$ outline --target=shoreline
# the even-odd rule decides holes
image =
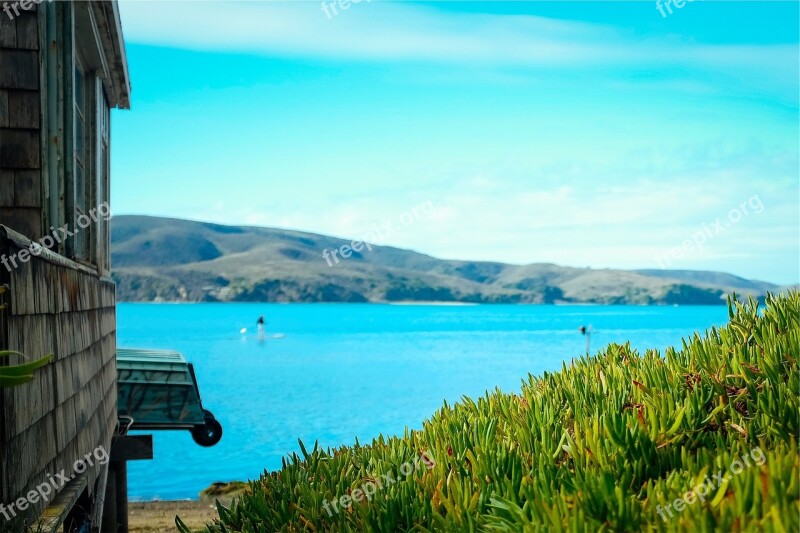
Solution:
[[[145,502],[129,502],[128,512],[129,532],[144,533],[172,533],[176,530],[175,517],[178,516],[192,531],[204,529],[205,525],[212,522],[218,516],[216,508],[216,499],[199,499],[197,500],[161,500]],[[231,498],[218,498],[226,506],[230,504]]]
[[[550,303],[473,302],[451,301],[378,301],[356,302],[277,302],[265,301],[261,302],[251,301],[183,301],[171,300],[169,301],[119,301],[118,304],[157,305],[214,304],[239,304],[262,305],[348,305],[357,306],[361,305],[420,306],[520,306],[587,307],[591,306],[604,307],[677,307],[681,306],[694,307],[722,307],[727,306],[725,302],[711,304],[707,303],[619,303],[555,301]]]
[[[216,503],[218,502],[225,506],[230,506],[232,500],[248,491],[248,486],[245,482],[234,481],[230,482],[217,482],[202,491],[197,499],[153,500],[148,501],[140,500],[129,500],[128,509],[129,531],[143,533],[161,533],[174,532],[176,528],[175,520],[177,515],[192,531],[204,529],[205,525],[218,518]]]

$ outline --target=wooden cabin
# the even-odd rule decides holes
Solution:
[[[38,530],[99,531],[109,474],[108,455],[117,426],[115,286],[111,280],[109,251],[110,109],[129,107],[130,85],[117,1],[61,1],[7,0],[0,9],[0,262],[0,350],[17,350],[32,359],[53,353],[53,362],[35,372],[34,381],[0,391],[0,530],[36,522]],[[21,362],[16,358],[0,360],[1,365]]]

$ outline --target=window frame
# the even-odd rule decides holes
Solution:
[[[94,232],[91,223],[85,228],[80,228],[77,224],[78,217],[87,216],[93,202],[92,178],[94,173],[91,165],[93,152],[92,145],[95,132],[93,121],[93,73],[84,66],[86,64],[79,46],[74,43],[71,107],[69,115],[73,137],[70,154],[68,160],[72,168],[72,179],[69,185],[70,196],[74,199],[72,207],[69,211],[72,215],[70,231],[74,232],[70,253],[72,259],[82,262],[92,263],[91,244]],[[79,134],[79,125],[82,138]]]
[[[97,24],[88,3],[61,3],[65,11],[62,29],[64,33],[66,77],[64,91],[65,126],[64,175],[64,214],[61,224],[69,224],[69,230],[77,233],[64,242],[63,253],[69,258],[97,270],[99,275],[108,274],[110,270],[110,234],[108,223],[97,213],[99,205],[109,202],[110,178],[110,109],[105,89],[103,73],[105,68],[99,42],[86,37],[91,34],[84,31],[79,40],[77,27]],[[83,147],[82,151],[79,136],[81,123],[83,127]],[[80,216],[87,227],[81,228],[77,222]],[[82,91],[83,97],[81,110],[78,100]],[[77,87],[82,77],[83,87]]]

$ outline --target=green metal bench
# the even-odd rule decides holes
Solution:
[[[222,436],[222,427],[211,412],[203,408],[193,366],[180,353],[172,351],[133,349],[117,349],[118,396],[118,415],[121,420],[129,420],[126,429],[143,430],[167,430],[176,429],[189,430],[197,444],[208,447],[217,444]]]

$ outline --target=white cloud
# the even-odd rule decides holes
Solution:
[[[444,12],[420,5],[363,0],[330,19],[324,15],[318,2],[242,1],[155,1],[121,0],[125,38],[131,42],[210,51],[229,51],[317,57],[346,60],[424,61],[503,65],[532,65],[557,68],[597,65],[690,65],[713,68],[755,68],[786,83],[796,83],[798,49],[790,45],[699,45],[672,39],[651,40],[626,38],[616,29],[601,25],[531,16]]]

